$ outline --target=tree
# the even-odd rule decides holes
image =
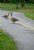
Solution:
[[[33,3],[34,5],[34,0],[25,0],[27,4],[28,3]]]
[[[21,0],[21,6],[24,7],[25,5],[25,0]]]
[[[34,3],[34,0],[29,0],[30,3]]]
[[[4,0],[4,4],[5,2],[5,0]]]

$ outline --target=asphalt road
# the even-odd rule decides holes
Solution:
[[[5,11],[2,11],[0,10],[0,28],[4,29],[6,32],[8,32],[8,34],[10,34],[14,39],[16,41],[16,44],[18,48],[18,50],[34,50],[34,30],[30,29],[30,28],[25,27],[24,25],[20,25],[19,23],[13,24],[10,20],[7,20],[6,19],[2,17],[5,14],[9,13]],[[20,17],[20,21],[22,16],[24,16],[21,14],[22,16]],[[14,16],[16,15],[14,14]],[[18,16],[17,18],[19,18]],[[17,16],[17,15],[16,16]],[[18,15],[19,16],[19,15]],[[34,27],[34,26],[33,27]]]

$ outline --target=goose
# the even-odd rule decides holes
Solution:
[[[20,21],[17,19],[12,17],[13,12],[12,14],[11,12],[11,21],[15,24],[16,21]]]
[[[3,16],[4,17],[7,19],[10,13],[10,11],[8,14]]]

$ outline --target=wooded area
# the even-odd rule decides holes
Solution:
[[[22,2],[25,3],[23,2],[30,3],[34,3],[34,0],[0,0],[0,2],[9,3],[16,3],[16,1],[21,2]]]
[[[23,7],[27,4],[26,3],[34,4],[34,0],[0,0],[1,3],[17,3],[15,4],[21,3],[22,8]]]

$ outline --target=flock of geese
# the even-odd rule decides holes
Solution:
[[[12,13],[13,14],[11,11],[11,21],[15,24],[16,21],[20,21],[17,19],[12,17]],[[10,12],[8,14],[3,16],[4,17],[7,19],[8,19]]]

